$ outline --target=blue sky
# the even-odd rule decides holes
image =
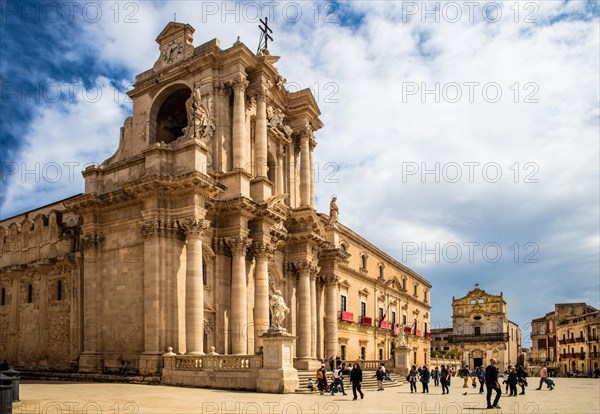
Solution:
[[[477,282],[492,294],[502,291],[509,305],[509,317],[526,329],[531,320],[551,310],[554,303],[580,301],[599,307],[600,274],[599,239],[599,11],[597,1],[510,2],[497,9],[494,2],[479,2],[472,10],[463,2],[353,2],[280,2],[270,3],[198,2],[78,2],[72,3],[3,1],[0,25],[0,73],[2,84],[0,128],[0,217],[6,217],[83,191],[82,167],[108,158],[117,148],[120,127],[132,108],[125,94],[136,74],[152,67],[159,54],[154,39],[173,16],[196,27],[195,46],[216,37],[226,49],[239,36],[254,51],[258,40],[257,17],[269,16],[275,32],[271,52],[282,57],[278,65],[291,90],[312,87],[322,112],[325,128],[316,135],[317,209],[326,212],[330,196],[336,193],[342,222],[432,282],[432,325],[446,326],[451,318],[451,298],[463,296]]]

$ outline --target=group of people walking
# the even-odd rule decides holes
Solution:
[[[321,394],[328,393],[334,394],[339,391],[346,396],[343,378],[349,376],[353,392],[353,400],[357,400],[359,394],[361,399],[365,397],[362,390],[363,372],[358,362],[349,365],[337,359],[330,358],[330,369],[333,374],[330,386],[327,380],[327,371],[323,363],[316,374],[317,382],[313,390],[319,390]],[[487,409],[500,408],[498,404],[502,394],[496,358],[490,358],[490,364],[486,367],[480,366],[471,372],[467,364],[457,372],[457,377],[463,377],[463,388],[469,388],[469,379],[473,388],[479,387],[479,394],[484,394],[484,386],[486,390]],[[421,383],[422,389],[421,393],[429,393],[429,383],[432,379],[435,386],[442,386],[442,395],[449,394],[451,382],[454,372],[450,366],[441,365],[440,370],[436,366],[431,372],[426,365],[419,367],[413,364],[406,378],[410,386],[410,393],[418,393],[417,382]],[[512,397],[525,394],[525,388],[528,384],[527,380],[528,374],[521,365],[517,367],[509,365],[505,373],[506,377],[503,383],[506,387],[506,393]],[[555,384],[548,376],[548,372],[545,364],[540,371],[540,381],[538,391],[545,383],[550,391],[554,388]],[[377,379],[378,392],[384,390],[383,381],[388,375],[383,362],[374,375]],[[521,387],[521,392],[517,393],[517,386]],[[493,401],[491,396],[495,393]]]

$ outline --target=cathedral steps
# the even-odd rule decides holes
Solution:
[[[308,382],[311,378],[316,381],[316,374],[312,371],[302,371],[298,370],[299,384],[299,389],[296,390],[296,393],[303,394],[310,394],[311,392],[308,388]],[[363,376],[362,389],[365,390],[373,391],[377,390],[377,382],[374,371],[363,371]],[[384,388],[394,388],[402,386],[403,382],[398,375],[391,373],[392,381],[384,381]],[[344,386],[347,394],[352,394],[352,387],[347,375],[344,379]],[[327,375],[328,379],[332,376],[330,371],[328,371]]]

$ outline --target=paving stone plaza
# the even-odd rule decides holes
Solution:
[[[126,384],[38,382],[26,381],[21,386],[21,401],[14,404],[13,412],[17,414],[36,413],[209,413],[217,414],[232,413],[309,413],[313,414],[356,413],[466,413],[487,412],[518,413],[600,413],[600,380],[588,378],[555,378],[556,388],[552,390],[535,391],[536,379],[532,378],[525,396],[509,397],[503,396],[500,401],[501,410],[486,410],[484,396],[469,388],[466,395],[460,381],[453,381],[449,397],[441,395],[440,387],[431,387],[431,393],[424,395],[419,393],[411,395],[407,384],[380,392],[367,390],[364,400],[352,401],[351,391],[345,396],[293,394],[278,395],[247,392]]]

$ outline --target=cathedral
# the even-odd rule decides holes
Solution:
[[[136,76],[130,95],[134,109],[121,128],[119,146],[109,159],[84,170],[84,193],[0,221],[0,358],[18,367],[37,369],[66,369],[90,372],[117,370],[122,359],[142,374],[160,373],[164,352],[180,355],[262,355],[263,337],[274,319],[268,302],[277,293],[290,311],[277,318],[294,340],[291,355],[295,369],[313,369],[332,356],[348,360],[391,361],[400,346],[408,352],[410,363],[427,364],[430,336],[430,283],[339,222],[337,200],[332,198],[328,215],[314,210],[315,184],[313,154],[322,125],[319,108],[309,88],[291,93],[276,66],[278,59],[265,49],[255,53],[239,41],[224,49],[216,38],[194,47],[194,27],[171,21],[157,37],[158,58],[152,68]]]

